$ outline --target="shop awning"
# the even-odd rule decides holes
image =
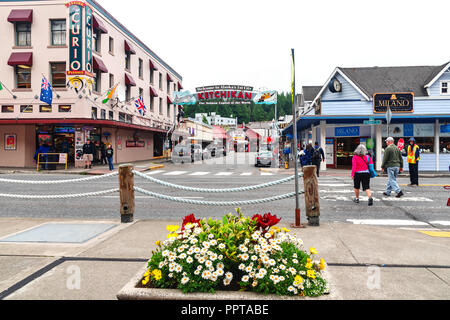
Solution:
[[[167,81],[171,82],[175,82],[174,81],[168,73],[167,74]]]
[[[124,40],[125,52],[132,54],[136,54],[136,52],[131,45],[127,40]]]
[[[222,127],[213,125],[213,135],[215,139],[225,139],[227,138],[227,134],[225,130]]]
[[[101,59],[95,56],[93,56],[93,68],[94,70],[98,70],[104,73],[108,73],[108,70],[105,65]]]
[[[32,9],[29,9],[25,10],[12,10],[9,15],[7,19],[7,21],[12,23],[17,22],[27,22],[32,23],[33,17],[33,11]]]
[[[167,97],[167,103],[169,104],[173,104],[173,103],[172,99],[168,96]]]
[[[136,84],[134,80],[131,76],[126,73],[125,74],[125,84],[129,86],[136,86]]]
[[[13,66],[22,65],[30,67],[33,65],[33,53],[31,52],[16,52],[12,53],[8,61],[8,65]]]
[[[150,96],[153,97],[158,97],[158,95],[156,91],[151,87],[150,88]]]
[[[182,90],[183,88],[183,87],[179,81],[178,83],[178,90]]]
[[[101,20],[95,16],[93,16],[93,26],[94,30],[97,30],[102,33],[107,34],[108,32],[106,28]]]
[[[152,60],[149,60],[150,69],[153,70],[157,71],[158,69],[155,64],[154,64]]]
[[[261,139],[261,136],[256,132],[251,129],[247,129],[245,133],[249,140],[256,140]]]

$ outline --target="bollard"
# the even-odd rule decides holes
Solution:
[[[303,169],[304,176],[303,177],[304,181],[305,199],[305,205],[306,213],[308,221],[308,225],[313,226],[320,226],[320,211],[319,194],[318,181],[316,171],[317,170],[316,166],[304,166]]]
[[[119,166],[119,177],[120,199],[120,203],[121,223],[129,223],[133,222],[134,212],[135,207],[134,186],[134,181],[133,166],[129,164]]]

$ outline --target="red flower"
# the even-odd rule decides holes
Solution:
[[[257,222],[257,226],[263,229],[263,230],[270,227],[275,225],[279,223],[281,219],[282,218],[277,218],[277,216],[270,213],[267,213],[262,216],[258,214],[255,214],[252,218],[252,220],[256,220]]]
[[[189,215],[185,216],[183,220],[181,231],[183,231],[185,229],[185,225],[189,223],[193,224],[197,224],[197,226],[200,222],[200,219],[196,219],[193,213]]]

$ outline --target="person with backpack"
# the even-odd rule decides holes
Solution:
[[[361,184],[364,192],[365,191],[368,197],[368,205],[373,207],[373,202],[372,193],[370,189],[370,182],[371,176],[370,169],[370,165],[373,165],[373,159],[368,155],[368,151],[364,145],[359,145],[354,152],[354,155],[352,161],[352,172],[351,174],[354,181],[354,187],[355,199],[352,201],[359,204],[360,200],[359,199]]]
[[[323,149],[320,147],[319,146],[318,142],[315,142],[315,145],[313,149],[312,150],[312,165],[315,165],[317,168],[317,177],[319,177],[320,173],[320,168],[322,160],[324,163],[325,161],[325,155]]]
[[[302,167],[312,165],[312,158],[313,148],[311,144],[310,145],[309,143],[303,151],[303,155],[300,155],[300,162]]]

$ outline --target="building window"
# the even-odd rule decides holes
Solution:
[[[150,106],[149,104],[150,111],[153,111],[154,99],[155,98],[151,96],[150,99]]]
[[[441,94],[449,94],[450,81],[446,82],[445,81],[441,82]]]
[[[58,108],[58,112],[61,113],[70,113],[71,111],[71,107],[72,109],[71,105],[59,105]]]
[[[93,32],[93,48],[95,52],[100,53],[101,49],[101,33],[97,31],[98,32]]]
[[[109,120],[114,120],[114,112],[113,111],[109,111]]]
[[[125,53],[125,68],[126,70],[130,70],[130,67],[131,57],[130,53],[126,52],[128,53]]]
[[[101,74],[102,74],[100,70],[95,70],[93,81],[93,88],[94,92],[101,92]]]
[[[440,153],[449,154],[450,154],[450,137],[440,137]]]
[[[51,27],[51,45],[56,46],[62,46],[66,45],[66,20],[52,20],[50,21]]]
[[[163,74],[159,73],[159,89],[162,90],[163,89],[162,86],[162,75]]]
[[[154,70],[152,69],[150,69],[150,83],[153,84],[154,84]]]
[[[101,118],[102,120],[106,120],[106,110],[102,109],[101,112]]]
[[[111,37],[109,37],[109,52],[110,54],[114,54],[114,39]]]
[[[51,74],[51,78],[52,86],[55,88],[65,88],[66,86],[66,63],[64,62],[51,62],[50,64]]]
[[[144,92],[142,88],[139,88],[139,96],[142,100],[143,102],[144,100]]]
[[[159,114],[162,115],[163,114],[162,103],[162,98],[159,98]]]
[[[167,81],[167,94],[170,94],[170,81]]]
[[[125,122],[125,113],[119,112],[119,121],[124,122]]]
[[[13,113],[14,111],[14,106],[12,105],[5,105],[3,106],[2,107],[2,113]]]
[[[23,105],[21,106],[20,107],[20,112],[23,113],[33,113],[33,106],[31,105]]]
[[[133,121],[133,116],[128,114],[126,114],[126,122],[128,123],[132,123]]]
[[[141,59],[139,59],[139,77],[142,78],[143,78],[143,60]]]
[[[17,66],[15,67],[16,79],[16,88],[20,89],[27,88],[27,89],[31,88],[31,67],[23,66]]]
[[[170,109],[171,105],[172,104],[168,104],[167,107],[167,117],[169,117],[170,119],[171,115],[171,107]]]
[[[40,113],[51,113],[52,111],[52,106],[50,105],[40,105],[39,110]]]
[[[19,46],[31,46],[31,23],[27,22],[18,22],[15,24],[16,32],[16,45]]]
[[[109,74],[109,88],[113,88],[114,86],[114,76],[113,74]]]
[[[96,107],[92,107],[91,112],[91,118],[95,120],[99,119],[98,118],[97,109]]]

